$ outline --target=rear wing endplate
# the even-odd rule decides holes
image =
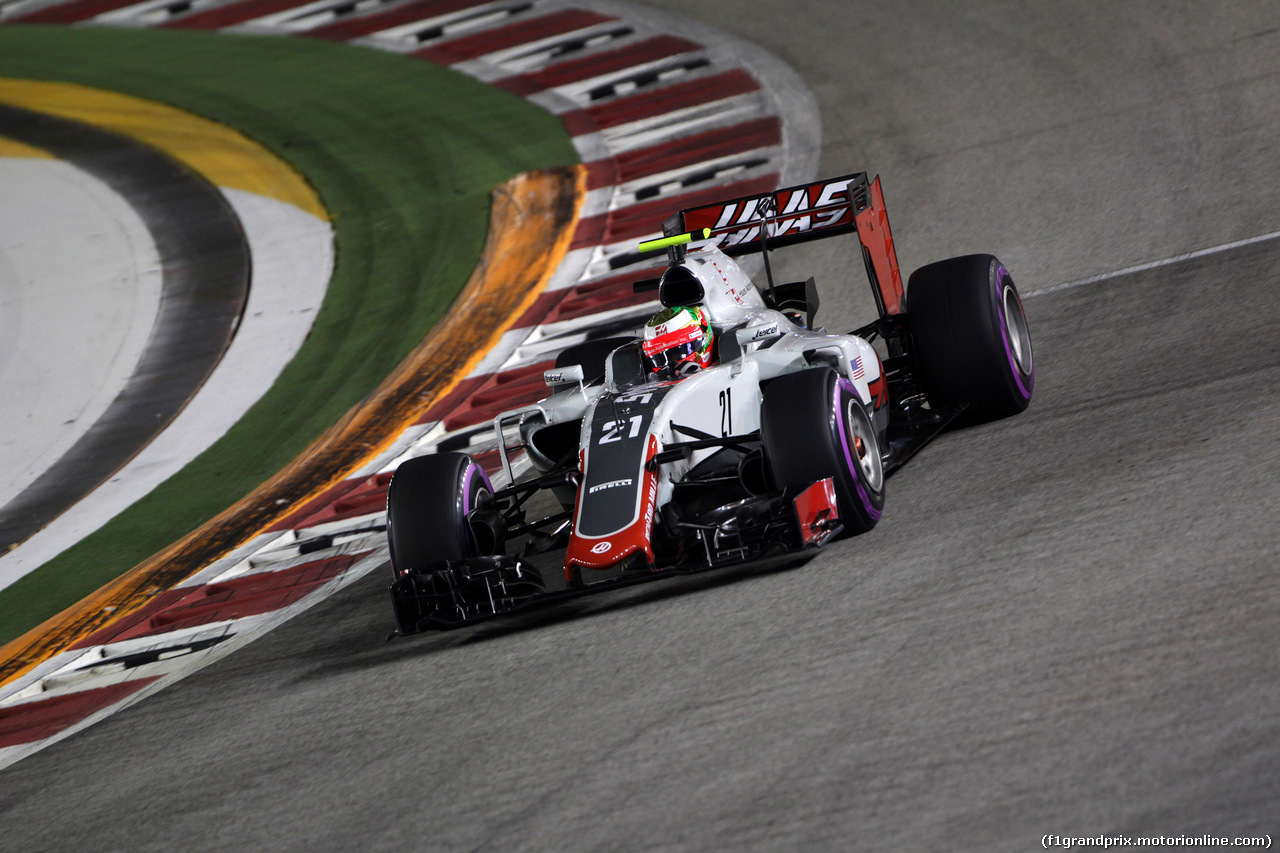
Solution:
[[[682,210],[663,225],[667,236],[710,229],[707,239],[731,257],[856,231],[860,241],[869,279],[882,317],[905,314],[904,290],[879,179],[869,180],[866,172],[862,172]]]

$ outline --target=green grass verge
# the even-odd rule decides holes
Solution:
[[[516,97],[424,61],[375,50],[304,39],[164,31],[12,26],[0,28],[0,76],[75,82],[168,103],[237,128],[280,156],[309,179],[334,217],[337,268],[309,338],[268,394],[225,436],[183,470],[97,532],[0,593],[0,644],[11,640],[89,594],[234,503],[297,456],[309,443],[375,387],[430,329],[462,287],[478,259],[487,230],[490,189],[518,172],[578,162],[561,122]]]

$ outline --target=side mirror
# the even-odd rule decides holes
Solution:
[[[777,321],[767,324],[744,328],[736,330],[735,337],[739,347],[745,351],[746,346],[750,344],[758,344],[781,336],[784,332]]]
[[[544,371],[544,381],[547,386],[552,387],[559,385],[574,383],[581,384],[585,378],[582,365],[571,365],[565,367],[552,369]]]

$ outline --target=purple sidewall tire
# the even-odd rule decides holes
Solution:
[[[907,295],[907,319],[911,332],[911,350],[915,366],[929,402],[935,408],[966,406],[959,423],[980,423],[1024,412],[1034,394],[1035,366],[1027,320],[1013,279],[1006,267],[992,255],[968,255],[930,264],[915,271],[909,279]]]
[[[762,443],[772,484],[777,488],[802,487],[829,477],[834,480],[841,522],[849,534],[867,533],[880,520],[884,504],[884,479],[878,442],[855,386],[825,365],[777,378],[766,387],[761,414]],[[858,453],[855,436],[861,440],[862,454]]]
[[[418,569],[448,561],[455,561],[476,555],[476,548],[466,520],[484,492],[493,490],[487,475],[468,454],[447,452],[426,455],[407,460],[398,467],[388,488],[387,532],[394,577],[405,569]]]

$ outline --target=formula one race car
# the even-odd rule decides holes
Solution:
[[[1013,279],[995,256],[973,255],[933,263],[914,272],[904,293],[879,181],[860,173],[681,211],[664,224],[664,238],[641,245],[641,251],[667,250],[669,264],[659,279],[636,283],[636,291],[655,290],[663,308],[636,337],[591,340],[564,350],[544,379],[554,392],[536,405],[503,413],[493,422],[504,476],[498,489],[469,455],[449,451],[412,458],[398,467],[388,488],[388,533],[394,581],[391,591],[399,634],[464,625],[540,602],[680,573],[707,570],[820,547],[837,535],[866,533],[882,518],[886,477],[950,424],[983,422],[1024,411],[1033,393],[1034,365],[1027,325]],[[813,328],[819,301],[814,281],[774,284],[768,252],[782,246],[849,232],[856,233],[879,310],[878,320],[845,335]],[[733,258],[761,251],[768,285],[762,293]],[[511,445],[525,452],[530,474],[514,477]]]

